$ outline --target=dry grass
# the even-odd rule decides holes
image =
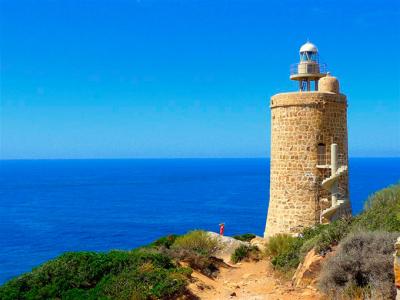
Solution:
[[[378,232],[358,232],[350,234],[341,242],[335,255],[327,260],[323,267],[320,278],[319,285],[321,290],[334,299],[394,299],[395,291],[394,285],[393,262],[392,254],[394,250],[393,246],[396,239],[399,235],[398,233]]]
[[[213,254],[218,250],[219,246],[218,241],[214,238],[210,237],[207,233],[201,230],[195,230],[177,238],[172,245],[171,248],[177,250],[184,250],[197,253],[204,256],[209,256]]]

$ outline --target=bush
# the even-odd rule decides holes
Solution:
[[[174,234],[173,235],[169,235],[158,239],[151,244],[150,245],[150,246],[159,247],[164,247],[168,249],[170,248],[177,238],[179,236]]]
[[[98,285],[92,295],[97,296],[105,295],[110,299],[131,299],[133,293],[138,298],[147,299],[152,298],[163,299],[174,295],[181,294],[185,289],[187,282],[186,277],[178,272],[156,267],[148,267],[148,269],[136,270],[127,270],[115,276],[106,276]]]
[[[187,281],[184,268],[176,267],[169,257],[158,253],[151,253],[140,249],[131,251],[112,251],[108,253],[83,252],[67,253],[36,268],[30,272],[11,280],[0,288],[0,299],[4,300],[13,299],[116,299],[131,299],[133,293],[144,298],[170,295],[183,293]]]
[[[266,245],[266,254],[269,256],[275,257],[276,256],[286,252],[290,249],[292,244],[295,240],[296,238],[290,235],[286,234],[278,234],[276,235],[271,237]]]
[[[349,218],[342,218],[344,219],[339,219],[326,226],[315,238],[315,251],[323,256],[327,252],[331,250],[332,246],[337,246],[342,238],[343,238],[349,233],[350,229],[351,219]]]
[[[289,235],[281,234],[271,237],[266,246],[266,254],[271,257],[271,263],[277,270],[286,271],[297,267],[306,254],[313,248],[315,248],[316,252],[323,255],[327,252],[330,251],[332,246],[337,245],[342,238],[348,233],[351,219],[340,219],[327,225],[317,225],[314,227],[305,229],[297,238]]]
[[[246,242],[250,242],[252,239],[256,237],[256,235],[251,233],[245,233],[247,234],[237,235],[236,235],[232,237],[238,240]]]
[[[344,298],[353,299],[357,297],[379,299],[392,299],[395,295],[393,267],[393,259],[392,255],[394,248],[394,242],[399,235],[398,233],[376,232],[359,232],[349,234],[339,245],[336,255],[328,259],[323,266],[319,283],[319,286],[322,291],[336,299]]]
[[[303,242],[302,238],[297,238],[290,235],[284,234],[277,234],[269,239],[268,243],[266,245],[266,255],[271,257],[271,262],[274,267],[282,271],[285,271],[296,267],[299,263],[299,250]]]
[[[304,241],[300,249],[300,257],[303,258],[313,247],[316,253],[323,255],[332,250],[332,247],[338,245],[341,239],[345,237],[349,232],[351,227],[352,219],[350,218],[343,218],[335,221],[329,224],[325,225],[319,225],[311,229],[307,229],[303,234],[303,239]]]
[[[200,230],[196,230],[190,232],[185,235],[178,237],[172,245],[171,248],[177,250],[177,249],[182,250],[186,250],[190,252],[194,252],[200,255],[206,256],[210,256],[215,253],[218,249],[218,241],[210,236],[205,232]]]
[[[319,225],[311,229],[308,229],[303,233],[304,243],[300,251],[300,258],[314,247],[316,252],[322,255],[331,250],[332,246],[338,245],[340,241],[350,232],[367,231],[376,231],[376,230],[392,232],[400,232],[400,184],[396,184],[379,191],[369,197],[366,202],[364,211],[359,215],[353,218],[343,218],[335,221],[327,225]]]
[[[295,238],[289,245],[287,250],[284,251],[273,257],[271,260],[272,265],[277,269],[281,271],[288,271],[297,267],[298,266],[300,262],[300,258],[299,254],[300,252],[300,248],[303,242],[301,238]]]
[[[170,248],[172,249],[165,249],[167,255],[172,258],[179,261],[187,264],[191,268],[201,273],[206,276],[211,277],[216,277],[219,271],[220,266],[224,265],[223,260],[219,259],[212,256],[205,256],[195,252],[183,249]]]
[[[165,249],[164,253],[172,258],[188,264],[192,268],[209,277],[215,277],[219,270],[219,267],[224,263],[219,259],[212,256],[219,248],[218,240],[208,235],[206,232],[199,230],[189,232],[185,235],[177,237],[175,241],[171,246],[170,249]]]
[[[370,196],[366,202],[364,212],[356,217],[353,226],[353,230],[367,230],[372,231],[376,230],[392,232],[400,232],[400,184],[396,184],[381,190]]]
[[[245,259],[247,259],[252,258],[257,260],[259,257],[259,250],[256,246],[246,245],[241,245],[237,248],[236,248],[234,252],[231,256],[231,260],[233,263],[237,263]]]

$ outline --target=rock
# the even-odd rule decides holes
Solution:
[[[231,256],[238,247],[242,245],[250,245],[250,243],[237,240],[231,237],[225,236],[221,236],[218,234],[214,232],[207,232],[210,237],[217,239],[217,240],[221,246],[221,247],[214,255],[214,256],[223,260],[227,263],[229,261]]]
[[[235,297],[236,295],[235,291],[234,293],[233,291],[230,295],[231,297]]]
[[[266,251],[265,250],[266,239],[265,239],[261,237],[257,236],[250,241],[250,245],[258,247],[258,249],[262,252]]]
[[[314,248],[308,252],[303,262],[298,267],[292,279],[292,285],[296,287],[306,287],[310,285],[315,283],[319,274],[321,270],[321,263],[324,258],[323,256],[316,254]]]

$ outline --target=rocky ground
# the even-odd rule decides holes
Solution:
[[[267,260],[262,260],[257,262],[245,262],[225,267],[220,270],[220,274],[215,279],[211,279],[197,272],[192,275],[195,280],[189,287],[190,291],[200,299],[249,299],[253,300],[276,299],[289,300],[300,299],[304,300],[313,299],[324,299],[312,285],[302,288],[296,288],[292,287],[291,281],[278,278],[273,272]]]
[[[225,252],[219,253],[219,257],[224,259],[226,266],[221,268],[218,276],[214,279],[205,276],[197,272],[192,273],[194,279],[189,288],[192,294],[199,299],[211,299],[215,300],[222,299],[238,299],[261,300],[268,299],[275,300],[288,300],[303,299],[301,300],[322,299],[324,298],[316,289],[314,283],[310,282],[309,284],[305,285],[298,284],[299,287],[294,287],[291,279],[286,279],[274,272],[269,261],[266,258],[258,261],[251,261],[234,264],[229,261],[230,255],[232,251],[237,245],[237,241],[228,237],[224,237],[222,241],[228,245]],[[252,241],[252,244],[262,244],[261,237]]]

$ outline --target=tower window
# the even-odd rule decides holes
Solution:
[[[325,144],[321,143],[319,143],[317,149],[317,157],[318,165],[325,165],[327,164],[326,153],[326,148]]]

